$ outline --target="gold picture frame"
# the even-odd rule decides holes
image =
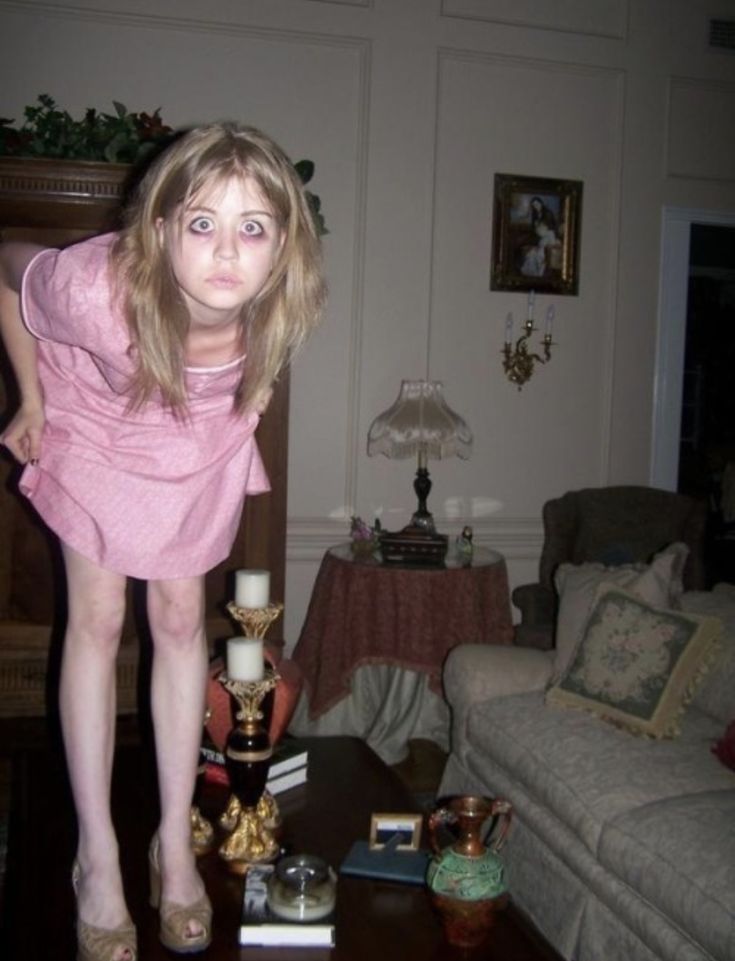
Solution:
[[[419,849],[421,837],[422,819],[421,814],[403,813],[374,813],[371,818],[371,825],[369,843],[369,850],[379,850],[389,843],[393,843],[397,835],[399,840],[395,846],[395,850],[414,851]]]
[[[494,203],[491,290],[504,291],[531,291],[564,295],[577,295],[579,288],[579,260],[583,181],[502,174],[496,174],[494,180]]]

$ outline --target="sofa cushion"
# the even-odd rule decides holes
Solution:
[[[675,920],[716,958],[735,959],[735,774],[730,789],[667,798],[622,814],[604,829],[599,846],[598,856],[600,863],[662,913]]]
[[[712,667],[695,693],[692,704],[720,721],[722,729],[735,717],[735,585],[720,584],[715,586],[711,592],[687,592],[681,597],[682,610],[701,615],[717,616],[723,622],[723,632],[718,651],[713,662]]]
[[[670,797],[732,788],[733,775],[710,751],[711,744],[722,731],[717,721],[691,707],[683,717],[680,736],[670,741],[636,737],[585,712],[546,706],[543,691],[496,698],[477,704],[467,715],[466,750],[474,756],[486,756],[510,773],[538,803],[543,804],[595,854],[604,826],[625,812]]]
[[[621,725],[634,732],[659,737],[674,735],[678,730],[677,719],[707,665],[707,660],[722,630],[722,624],[717,618],[705,617],[654,607],[630,593],[603,582],[583,636],[566,673],[548,692],[547,701],[556,705],[582,708]]]
[[[573,655],[581,640],[601,583],[608,582],[627,589],[654,605],[665,607],[676,606],[682,593],[682,572],[689,549],[684,543],[676,543],[657,554],[649,565],[630,564],[613,567],[594,562],[579,564],[563,563],[555,570],[554,583],[559,599],[555,636],[556,654],[554,677],[557,681],[567,669]]]

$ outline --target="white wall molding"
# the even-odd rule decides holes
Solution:
[[[360,423],[360,410],[362,359],[361,355],[364,319],[365,258],[367,219],[367,191],[369,148],[369,127],[372,66],[372,46],[366,42],[361,49],[359,70],[360,106],[358,122],[358,138],[356,162],[355,231],[353,239],[353,256],[354,270],[351,297],[349,350],[348,363],[350,374],[347,385],[347,423],[344,504],[354,504],[357,500]]]
[[[368,9],[372,9],[374,5],[374,0],[301,0],[301,2],[306,2],[330,4],[351,7],[359,7]]]
[[[207,8],[208,19],[145,12],[141,13],[93,6],[85,7],[68,4],[37,3],[33,0],[0,0],[0,10],[6,8],[20,12],[30,17],[42,15],[45,19],[53,17],[58,19],[151,29],[231,36],[242,36],[252,39],[342,47],[363,47],[370,42],[363,38],[290,28],[263,26],[256,26],[250,23],[221,19],[216,21],[217,7]]]
[[[456,19],[499,24],[574,34],[586,37],[601,37],[624,41],[628,36],[629,17],[629,0],[567,0],[563,3],[550,4],[547,0],[441,0],[441,17],[448,20]]]
[[[602,77],[608,76],[623,83],[626,71],[619,67],[606,65],[586,63],[576,60],[552,59],[546,56],[540,57],[483,50],[445,44],[437,48],[438,60],[440,64],[446,60],[464,61],[468,62],[504,64],[525,67],[552,72],[560,72],[572,75]]]
[[[667,176],[678,179],[690,179],[730,184],[735,182],[735,168],[732,161],[735,151],[735,84],[724,81],[678,76],[671,76],[668,81],[666,123],[666,144],[665,171]]]

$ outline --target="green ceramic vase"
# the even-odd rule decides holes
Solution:
[[[473,947],[483,942],[494,922],[497,911],[506,905],[508,898],[503,863],[498,853],[506,838],[510,826],[512,813],[510,803],[502,799],[493,799],[476,796],[461,796],[453,799],[445,806],[434,811],[429,817],[429,835],[434,855],[428,869],[427,880],[433,903],[441,918],[448,941],[456,946]],[[440,828],[447,828],[455,837],[454,843],[441,847]],[[493,838],[492,843],[484,837],[486,825],[491,818],[492,823],[486,833]]]

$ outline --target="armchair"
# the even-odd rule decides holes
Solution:
[[[515,645],[545,649],[553,647],[557,605],[554,583],[555,569],[562,563],[600,562],[608,566],[649,561],[653,554],[674,541],[684,542],[690,549],[683,576],[685,590],[703,590],[706,585],[704,549],[707,508],[706,503],[681,494],[642,486],[613,486],[572,491],[545,503],[543,509],[544,541],[539,567],[539,583],[518,586],[512,593],[513,604],[521,611],[521,622],[516,629]]]

